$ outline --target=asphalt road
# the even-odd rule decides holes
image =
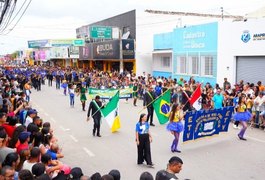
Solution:
[[[93,121],[86,122],[87,111],[82,112],[79,97],[75,97],[75,108],[69,107],[69,97],[63,95],[63,90],[55,90],[55,83],[52,87],[42,86],[42,91],[38,92],[32,89],[31,100],[32,106],[38,110],[40,115],[44,121],[50,121],[54,130],[57,138],[65,156],[61,161],[73,167],[77,166],[82,168],[84,174],[89,175],[98,172],[102,174],[106,174],[112,169],[120,169],[122,180],[137,180],[142,172],[147,171],[151,173],[155,177],[156,172],[165,168],[169,159],[174,155],[181,157],[184,162],[182,171],[177,176],[181,179],[204,180],[265,180],[265,132],[261,130],[248,128],[246,134],[247,141],[240,141],[237,137],[238,130],[233,129],[230,125],[229,132],[212,138],[208,138],[183,144],[184,143],[180,142],[180,148],[183,153],[171,153],[170,148],[173,137],[170,133],[166,131],[165,125],[159,125],[156,116],[154,120],[156,126],[150,128],[153,135],[153,143],[151,144],[152,160],[156,167],[152,168],[137,165],[137,150],[135,142],[135,125],[139,118],[139,112],[142,108],[142,101],[138,101],[138,107],[133,107],[131,99],[127,104],[124,100],[120,100],[120,107],[121,129],[116,133],[112,133],[106,122],[102,122],[101,133],[102,137],[92,137],[92,131]]]

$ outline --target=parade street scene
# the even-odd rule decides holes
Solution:
[[[101,0],[93,2],[82,0],[71,1],[67,0],[0,0],[0,180],[195,180],[265,180],[265,174],[265,50],[265,3],[261,0],[230,1],[204,0],[195,1],[169,0],[117,0],[113,1]]]

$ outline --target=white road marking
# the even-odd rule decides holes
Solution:
[[[60,130],[61,128],[64,132],[65,130],[65,128],[61,126],[60,125]]]
[[[250,139],[258,142],[265,143],[265,141],[263,140],[258,139],[253,137],[247,136],[245,137],[248,139]]]
[[[50,115],[48,113],[44,113],[44,115],[48,117]]]
[[[69,131],[70,129],[69,128],[65,128],[62,126],[60,126],[60,130],[61,129],[64,131]]]
[[[70,135],[70,136],[73,141],[78,142],[78,138],[77,140],[73,135]]]
[[[84,147],[83,146],[83,150],[91,157],[94,157],[95,155],[95,154],[91,152],[91,151]]]

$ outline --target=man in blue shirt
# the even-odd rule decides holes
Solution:
[[[222,94],[221,93],[221,89],[217,89],[217,91],[215,95],[213,96],[212,100],[214,103],[214,109],[221,109],[223,106],[224,98]]]

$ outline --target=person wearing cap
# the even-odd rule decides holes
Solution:
[[[28,132],[25,131],[20,133],[18,138],[20,143],[19,144],[17,147],[17,152],[19,155],[22,150],[27,150],[29,149],[29,145],[28,143],[30,139],[30,134],[32,133]]]
[[[28,115],[25,121],[25,124],[24,124],[26,127],[31,123],[33,122],[33,118],[36,117],[38,112],[34,109],[32,109],[28,111],[27,114]]]
[[[148,112],[147,117],[147,122],[148,122],[150,118],[150,126],[155,126],[153,122],[153,118],[154,110],[153,103],[156,97],[154,91],[153,92],[153,87],[150,85],[144,96],[144,98],[143,105],[145,109],[146,107]]]
[[[94,136],[95,136],[96,132],[98,137],[101,137],[100,132],[100,126],[101,114],[100,109],[105,107],[103,106],[101,101],[100,100],[100,96],[97,95],[95,98],[95,100],[92,100],[90,103],[87,116],[87,120],[91,119],[90,118],[91,111],[92,113],[92,117],[94,121],[93,135]]]
[[[83,175],[82,169],[78,167],[73,167],[75,168],[72,168],[69,176],[71,179],[76,180],[80,179]]]
[[[110,175],[112,176],[114,180],[120,180],[121,179],[121,175],[119,171],[120,170],[114,169],[110,171],[109,174]]]
[[[176,156],[172,156],[174,157],[171,157],[168,163],[167,168],[166,170],[161,170],[157,172],[155,180],[176,180],[178,179],[176,175],[175,174],[179,173],[182,169],[183,162],[182,159]]]

